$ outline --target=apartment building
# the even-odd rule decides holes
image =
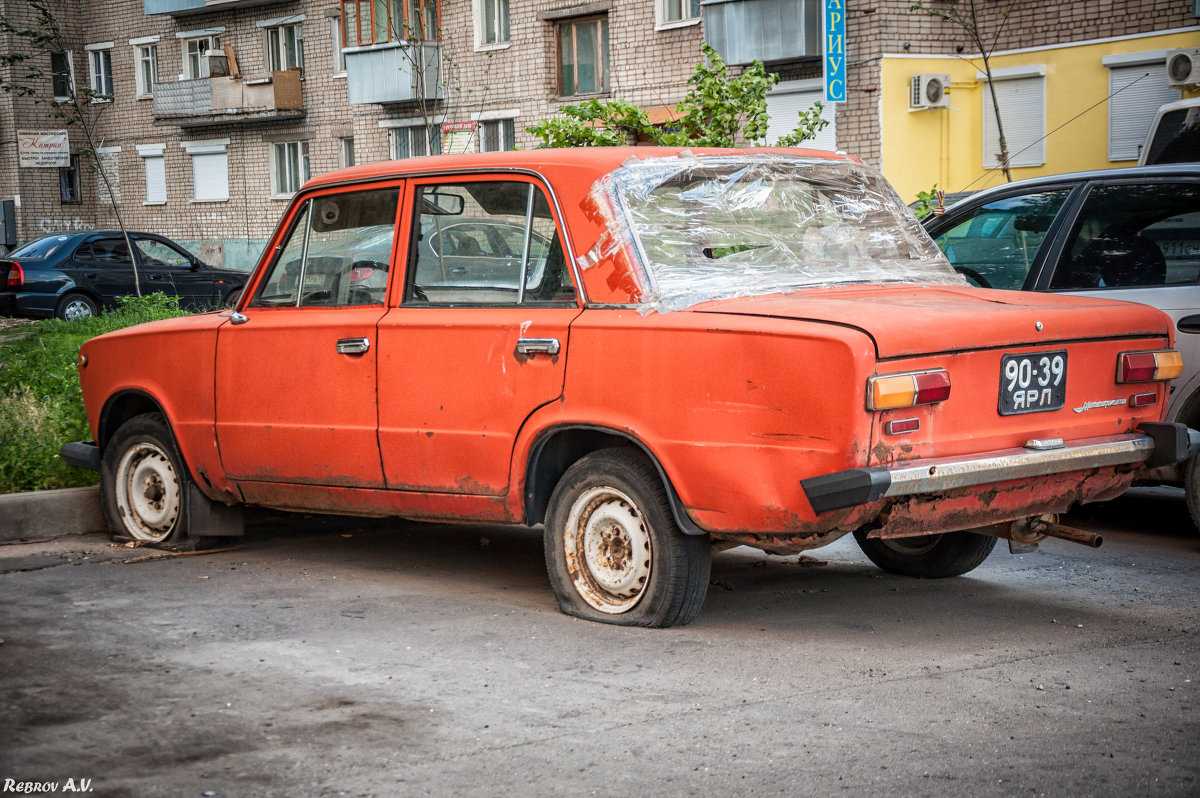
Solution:
[[[821,0],[115,0],[50,0],[68,43],[61,53],[34,52],[45,74],[33,86],[44,99],[87,85],[109,99],[87,104],[96,121],[97,152],[111,187],[105,186],[78,153],[87,146],[76,128],[69,131],[70,166],[21,166],[17,131],[52,132],[59,127],[31,97],[0,96],[0,202],[10,202],[14,239],[115,225],[108,194],[116,196],[124,224],[184,241],[211,263],[250,269],[291,196],[307,177],[344,165],[448,151],[480,151],[535,146],[525,128],[553,114],[560,105],[591,97],[620,97],[647,109],[653,119],[665,120],[683,95],[705,39],[735,68],[760,59],[782,78],[767,101],[773,118],[769,141],[794,127],[795,113],[821,97]],[[824,112],[830,123],[814,144],[848,151],[882,167],[907,195],[938,182],[945,188],[986,171],[986,111],[971,44],[960,28],[910,9],[911,0],[846,3],[848,100]],[[1041,64],[1043,132],[1069,110],[1053,92],[1104,101],[1112,66],[1164,55],[1166,48],[1200,45],[1194,0],[1099,0],[1093,3],[979,0],[982,28],[999,33],[995,44],[1012,76]],[[911,75],[952,72],[953,101],[948,107],[909,109]],[[1077,167],[1081,150],[1091,166],[1123,165],[1090,145],[1061,145],[1051,136],[1037,171]],[[25,0],[0,0],[0,13],[17,22],[32,20]],[[1026,108],[1028,82],[1007,101]],[[1068,56],[1080,41],[1092,49],[1082,61]],[[1105,138],[1105,127],[1092,124],[1083,138]]]

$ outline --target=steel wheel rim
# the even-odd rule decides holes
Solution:
[[[594,609],[610,614],[621,614],[629,611],[642,599],[650,577],[652,557],[652,543],[644,516],[630,497],[615,487],[597,486],[585,490],[572,503],[563,532],[567,571],[577,592]]]
[[[64,311],[63,315],[66,320],[74,320],[82,318],[87,318],[93,315],[91,307],[85,300],[79,299],[71,299],[64,307]]]
[[[166,453],[154,443],[138,442],[125,451],[117,467],[116,478],[117,509],[127,530],[133,538],[148,542],[163,542],[175,528],[181,508],[181,492],[179,480],[174,467]]]
[[[897,553],[908,556],[917,556],[926,554],[932,550],[942,538],[941,534],[904,538],[882,539],[883,544],[888,548]]]

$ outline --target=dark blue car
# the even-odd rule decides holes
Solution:
[[[84,233],[46,236],[25,245],[0,260],[0,314],[12,316],[78,318],[96,315],[101,309],[115,307],[117,297],[135,294],[133,267],[128,244],[120,231],[95,231]],[[249,275],[245,272],[209,266],[174,242],[154,234],[130,231],[142,294],[159,292],[179,296],[181,306],[189,310],[204,310],[230,305],[240,293]]]

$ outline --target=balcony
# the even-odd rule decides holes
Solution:
[[[176,17],[185,17],[210,12],[214,12],[232,9],[241,9],[281,2],[281,0],[143,0],[143,12],[147,15],[167,14]]]
[[[442,56],[441,45],[436,42],[414,43],[402,42],[387,43],[345,49],[348,94],[350,104],[385,103],[409,103],[423,100],[441,100],[444,95],[441,77]]]
[[[820,7],[820,0],[701,0],[702,18],[706,39],[728,64],[748,64],[756,60],[768,63],[820,57],[822,53]]]
[[[186,128],[216,125],[297,119],[305,116],[299,70],[272,72],[270,81],[247,81],[242,78],[224,76],[154,84],[153,107],[156,125],[171,125]]]

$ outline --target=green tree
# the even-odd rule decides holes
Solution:
[[[0,77],[0,89],[19,98],[31,98],[35,104],[45,107],[47,119],[58,122],[68,129],[77,128],[82,132],[86,144],[79,152],[106,187],[111,208],[124,237],[133,262],[134,248],[124,224],[111,183],[97,152],[96,126],[102,113],[111,105],[112,95],[103,94],[88,86],[71,85],[66,97],[54,96],[53,79],[49,81],[49,97],[45,96],[48,74],[44,65],[50,62],[52,53],[66,53],[70,50],[59,21],[46,0],[22,0],[32,22],[25,25],[8,14],[0,14],[0,34],[6,34],[10,45],[9,52],[0,54]],[[136,295],[142,295],[137,269],[132,267]]]
[[[727,66],[717,51],[704,42],[701,47],[706,60],[696,65],[687,95],[675,108],[676,118],[668,129],[653,125],[641,109],[622,99],[603,101],[593,99],[577,105],[560,107],[557,115],[526,129],[548,147],[625,145],[643,138],[662,146],[734,147],[741,141],[753,146],[765,140],[769,118],[766,106],[766,94],[779,78],[767,72],[761,62],[756,61],[736,77],[729,77]],[[798,127],[781,141],[781,146],[793,146],[811,137],[829,123],[820,118],[820,103],[800,113]]]

